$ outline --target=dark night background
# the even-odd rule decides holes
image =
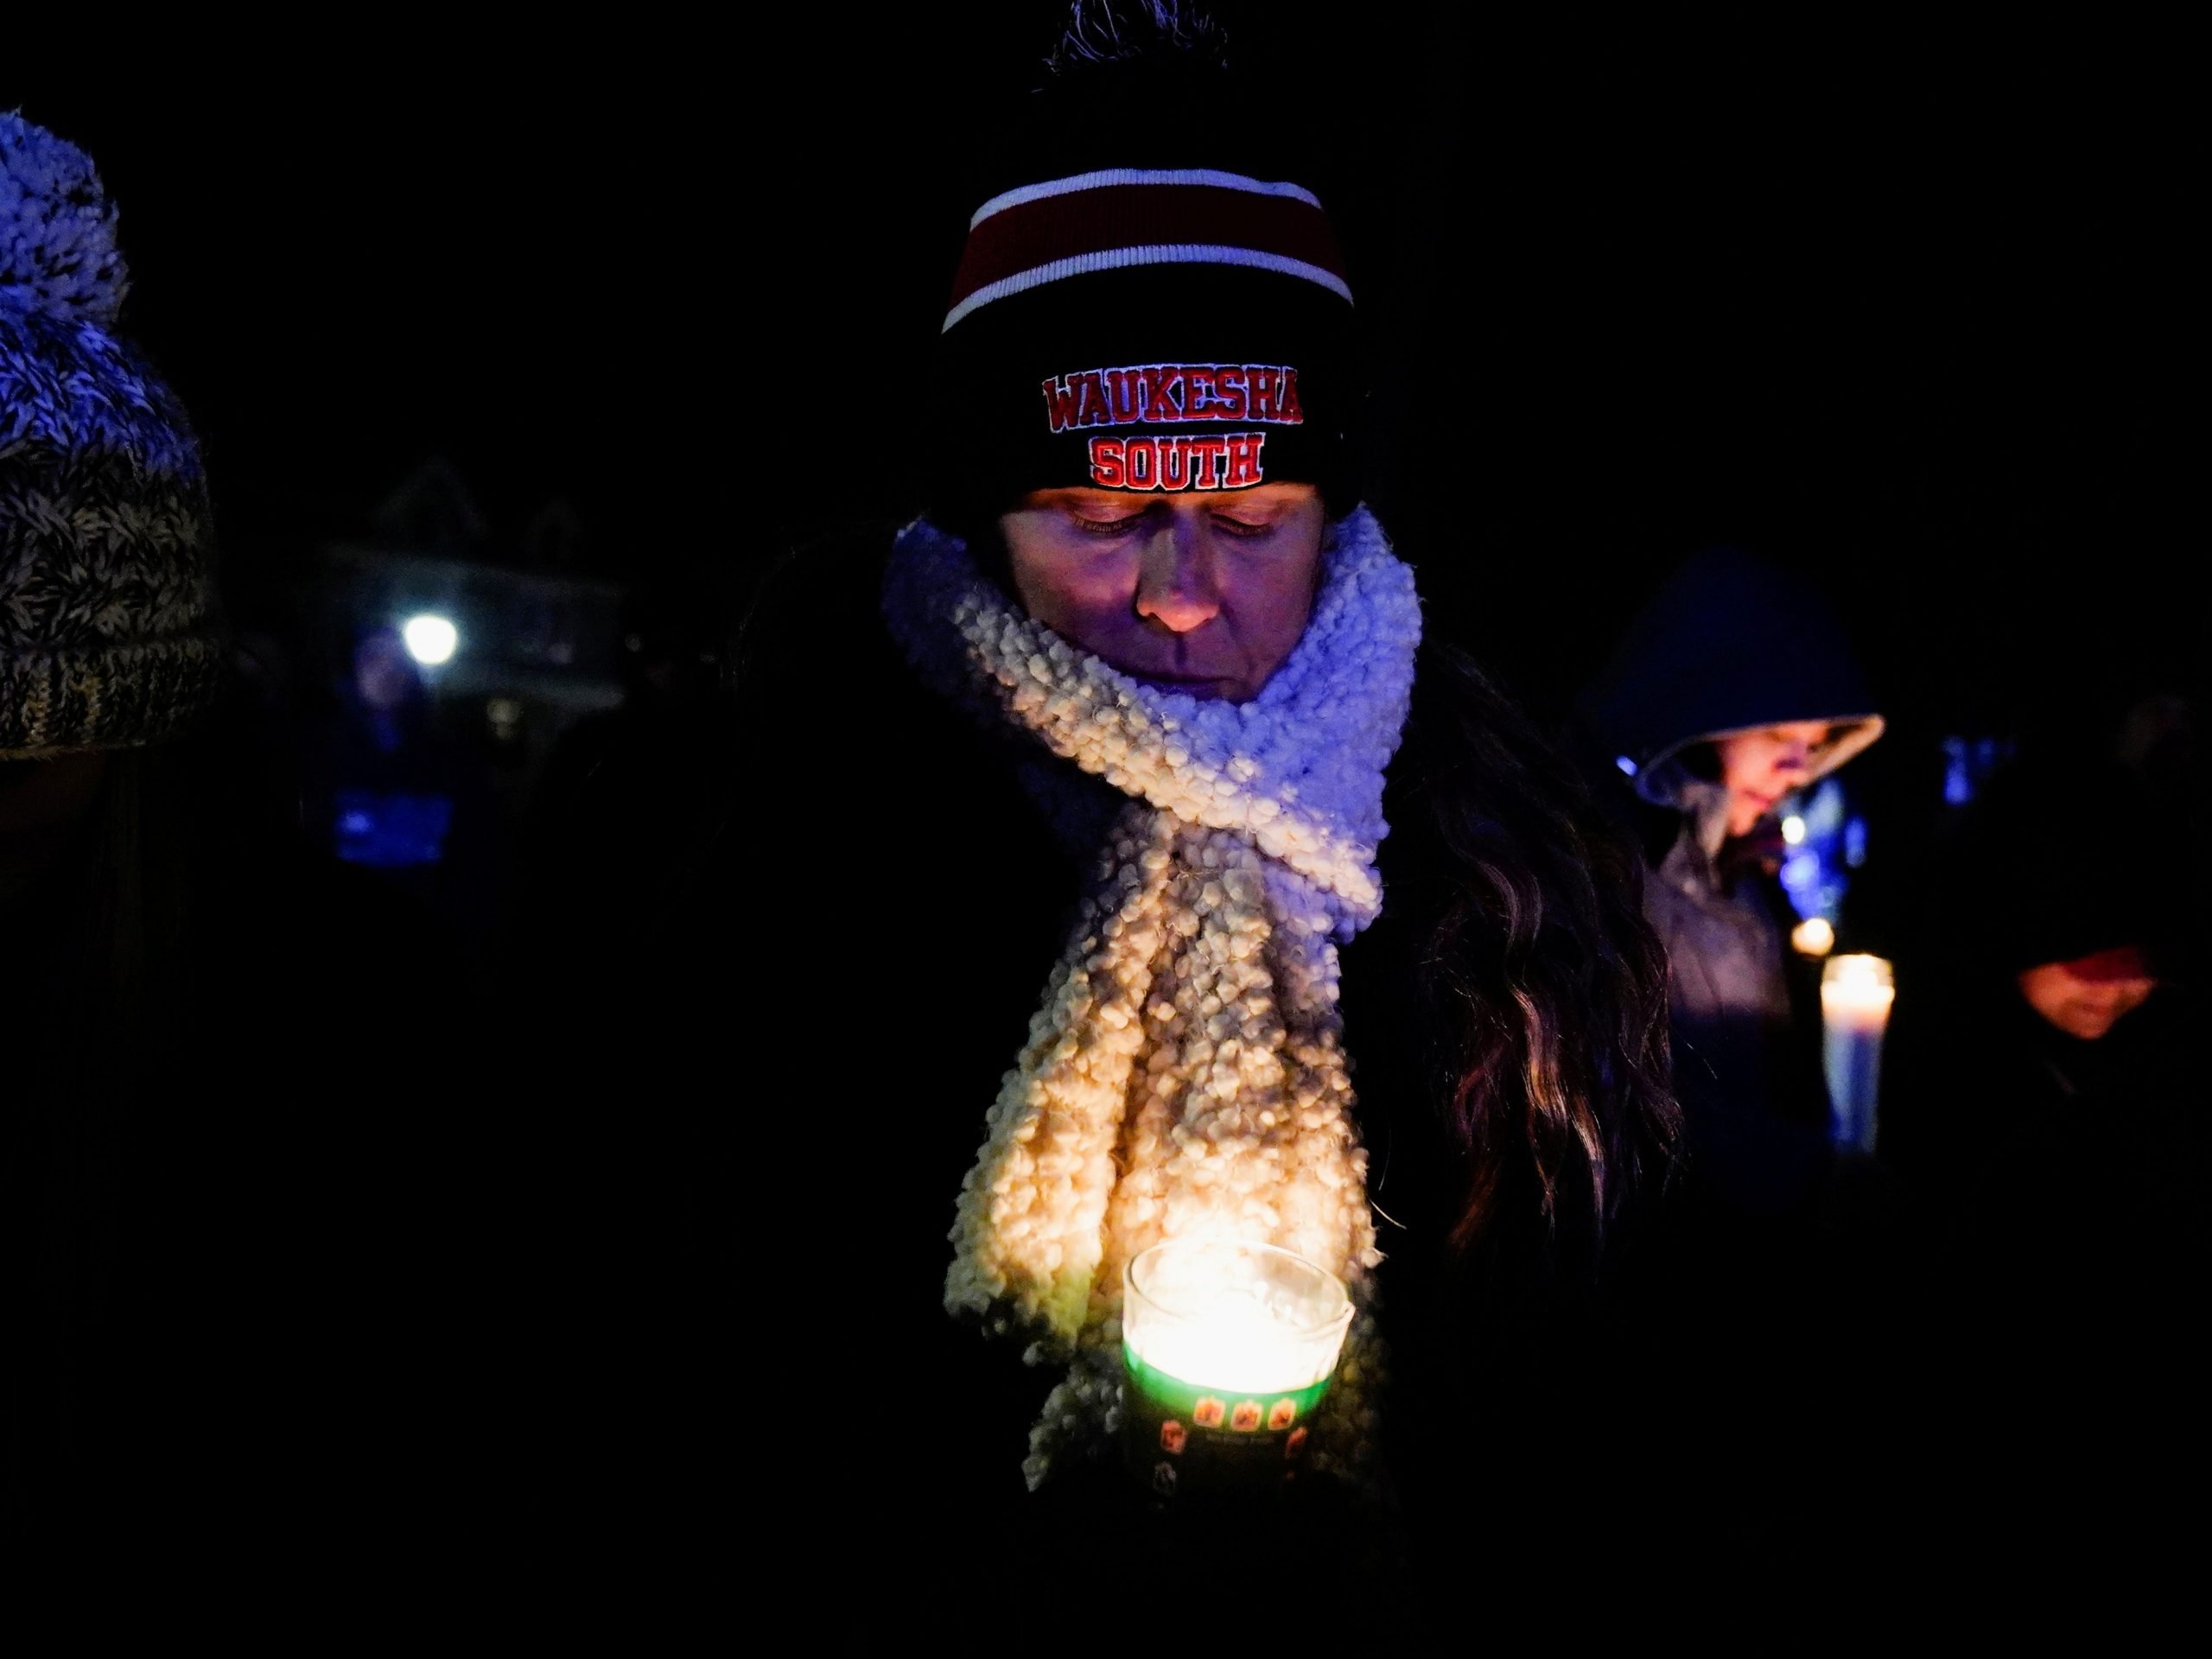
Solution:
[[[1738,540],[1815,575],[1846,612],[1893,731],[1852,774],[1878,838],[1941,788],[1942,736],[2101,741],[2145,694],[2188,690],[2200,612],[2170,498],[2183,438],[2171,416],[2177,237],[2158,101],[2139,84],[2148,47],[2024,31],[1962,44],[1869,27],[1504,30],[1434,9],[1223,6],[1236,61],[1281,89],[1265,118],[1321,123],[1342,175],[1328,184],[1376,360],[1374,500],[1421,575],[1433,615],[1548,716],[1556,716],[1675,558],[1710,540]],[[534,41],[516,57],[365,47],[343,79],[274,78],[224,97],[188,79],[128,94],[63,74],[11,73],[0,98],[89,149],[110,186],[136,283],[125,324],[177,386],[204,436],[238,620],[283,641],[310,550],[358,529],[378,499],[430,456],[450,461],[493,527],[484,557],[514,558],[516,527],[550,499],[569,502],[587,533],[581,560],[701,652],[719,652],[763,561],[912,511],[897,446],[938,441],[924,372],[965,212],[964,161],[991,139],[991,98],[1030,80],[1058,7],[828,16],[721,46],[643,26]],[[903,414],[891,425],[860,411],[887,395]]]
[[[427,1554],[447,1525],[456,1571],[474,1576],[515,1516],[596,1549],[655,1510],[750,1524],[738,1569],[804,1565],[789,1575],[810,1618],[906,1618],[894,1597],[817,1595],[865,1525],[821,1537],[809,1493],[750,1455],[772,1433],[810,1460],[823,1442],[783,1409],[811,1387],[773,1333],[876,1338],[817,1147],[874,1114],[907,1117],[897,1037],[868,1030],[888,1082],[849,1089],[755,993],[780,980],[799,990],[816,1033],[848,988],[781,942],[799,931],[861,960],[821,899],[895,897],[938,868],[839,857],[859,812],[747,796],[738,717],[806,736],[774,702],[731,712],[730,671],[760,578],[793,552],[864,583],[920,505],[932,446],[959,444],[931,395],[930,365],[969,213],[988,154],[1065,16],[1055,0],[1023,4],[754,11],[679,24],[619,10],[505,24],[475,45],[394,14],[325,21],[223,73],[188,64],[126,80],[97,51],[61,60],[0,47],[0,97],[94,157],[134,277],[120,332],[143,346],[192,411],[212,482],[238,685],[207,740],[174,745],[219,832],[237,765],[256,826],[186,895],[206,896],[216,968],[161,1028],[187,1033],[184,1061],[149,1039],[103,1108],[156,1150],[149,1196],[113,1225],[151,1287],[54,1419],[84,1405],[94,1460],[137,1483],[144,1450],[232,1484],[232,1425],[302,1550],[360,1561]],[[2158,799],[2120,836],[2170,899],[2160,995],[2200,1095],[2195,988],[2209,918],[2200,760],[2202,537],[2183,315],[2198,308],[2170,43],[2063,24],[1993,23],[1971,39],[1853,12],[1610,24],[1585,10],[1498,23],[1465,6],[1217,2],[1233,61],[1271,96],[1192,118],[1314,129],[1332,170],[1318,180],[1345,249],[1372,376],[1369,500],[1417,569],[1432,631],[1454,639],[1563,730],[1578,693],[1670,569],[1693,550],[1735,543],[1808,575],[1836,603],[1890,722],[1840,778],[1836,841],[1862,846],[1836,943],[1897,961],[1900,1009],[1939,1007],[1911,979],[1922,901],[1961,845],[2011,904],[2022,892],[1964,829],[1961,757],[2045,754],[2082,766],[2148,732],[2160,738]],[[2164,1255],[2131,1241],[2195,1226],[2206,1166],[2197,1123],[2121,1108],[2041,1162],[1998,1243],[2050,1243],[2020,1258],[2020,1300],[2041,1310],[2045,1263],[2106,1234],[2048,1351],[1960,1372],[1988,1389],[1924,1489],[1829,1557],[1776,1519],[1872,1483],[1828,1438],[1802,1460],[1745,1439],[1730,1529],[1669,1542],[1711,1583],[1636,1599],[1657,1615],[1736,1622],[1769,1590],[1763,1561],[1818,1583],[1818,1617],[1848,1608],[1924,1538],[1979,1622],[1993,1606],[2042,1619],[2051,1590],[2095,1586],[2100,1625],[2170,1573],[2187,1534],[2163,1518],[2202,1490],[2167,1433],[2203,1416],[2180,1356],[2202,1285],[2201,1241]],[[1862,1167],[1839,1201],[1875,1244],[1866,1283],[1900,1294],[1891,1339],[1877,1294],[1804,1299],[1851,1345],[1854,1319],[1880,1337],[1834,1373],[1760,1345],[1792,1310],[1768,1294],[1802,1264],[1716,1229],[1719,1402],[1873,1400],[1869,1422],[1956,1404],[1919,1336],[1970,1347],[1976,1305]],[[884,955],[877,984],[942,980],[884,1032],[912,1032],[973,988],[960,964],[1018,953],[972,928],[970,955]],[[1586,1609],[1513,1580],[1494,1560],[1448,1574],[1485,1618]],[[2043,1443],[2168,1484],[2068,1509]],[[1604,1561],[1639,1512],[1592,1505],[1572,1526],[1527,1523],[1560,1562]],[[1630,1434],[1696,1448],[1643,1389],[1586,1420],[1608,1465]],[[452,602],[462,649],[426,679],[392,653],[404,617]],[[910,1448],[877,1377],[850,1443],[891,1491]],[[323,1491],[402,1494],[357,1551],[321,1525]],[[2000,1597],[1958,1568],[1979,1526],[2031,1546]],[[41,1008],[107,1016],[34,947],[10,950]],[[1950,1096],[2011,1103],[1986,1049],[1929,1018],[1966,1080]],[[942,1227],[941,1183],[906,1180],[903,1149],[849,1160]],[[1579,1421],[1538,1388],[1512,1405],[1514,1439]],[[835,697],[842,641],[771,698]],[[347,849],[355,818],[419,844],[404,858]],[[2128,1554],[2108,1596],[2075,1558],[2083,1541]],[[405,684],[373,704],[359,652],[381,645]],[[75,1351],[24,1343],[17,1370],[43,1387]],[[740,817],[768,827],[790,858],[714,838]],[[1660,1494],[1641,1446],[1605,1479]]]

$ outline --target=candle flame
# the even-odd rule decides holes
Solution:
[[[1872,988],[1890,988],[1893,986],[1892,968],[1885,959],[1868,955],[1847,955],[1834,959],[1827,971],[1824,982],[1833,985]]]
[[[1301,1257],[1268,1246],[1205,1240],[1160,1246],[1143,1253],[1132,1266],[1124,1307],[1124,1334],[1130,1349],[1148,1365],[1185,1382],[1230,1394],[1280,1395],[1308,1387],[1331,1375],[1351,1310],[1341,1282]]]
[[[1830,958],[1824,973],[1821,989],[1823,1008],[1831,1013],[1885,1016],[1895,998],[1891,964],[1885,959],[1869,955],[1850,955]]]

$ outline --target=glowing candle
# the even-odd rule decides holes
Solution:
[[[1200,1239],[1173,1242],[1142,1252],[1128,1265],[1124,1295],[1125,1442],[1132,1469],[1162,1498],[1274,1488],[1294,1474],[1306,1439],[1308,1419],[1328,1386],[1352,1311],[1344,1287],[1334,1276],[1294,1253],[1261,1243]]]
[[[1824,918],[1815,916],[1798,923],[1790,935],[1793,946],[1801,954],[1810,957],[1825,957],[1834,949],[1834,925]]]
[[[1849,955],[1830,958],[1825,968],[1821,987],[1824,1065],[1832,1109],[1832,1135],[1836,1144],[1871,1154],[1874,1147],[1881,1047],[1895,994],[1891,963],[1872,956]]]

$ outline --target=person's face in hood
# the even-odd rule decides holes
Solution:
[[[2122,948],[2071,961],[2041,964],[2018,975],[2018,988],[2031,1007],[2054,1027],[2081,1040],[2094,1041],[2105,1037],[2122,1018],[2148,1000],[2158,983],[2140,950]]]
[[[1309,620],[1318,584],[1325,525],[1321,498],[1313,486],[1286,482],[1230,492],[1186,492],[1167,496],[1094,489],[1060,489],[1035,492],[1000,519],[1017,597],[1030,615],[1109,665],[1144,682],[1202,697],[1244,702],[1255,697],[1294,648]]]
[[[1747,835],[1787,794],[1808,781],[1813,754],[1830,738],[1828,723],[1802,721],[1715,739],[1722,780],[1728,791],[1728,833],[1732,837]]]

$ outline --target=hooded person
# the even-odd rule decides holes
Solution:
[[[1571,1504],[1547,1452],[1482,1433],[1529,1387],[1554,1386],[1563,1411],[1613,1371],[1588,1363],[1598,1264],[1666,1166],[1672,1131],[1656,949],[1637,907],[1634,853],[1605,828],[1572,770],[1463,658],[1425,639],[1413,574],[1358,495],[1353,287],[1318,189],[1268,137],[1296,123],[1191,123],[1190,110],[1255,108],[1263,92],[1160,43],[1099,52],[1082,7],[1058,73],[1015,118],[999,175],[979,181],[942,330],[928,512],[897,534],[880,582],[819,551],[784,564],[745,627],[731,816],[670,919],[708,938],[728,913],[771,952],[773,999],[741,1067],[768,1142],[797,1133],[822,1154],[764,1167],[762,1204],[807,1241],[797,1261],[829,1299],[777,1340],[804,1355],[803,1464],[868,1495],[868,1533],[918,1563],[969,1563],[1022,1530],[1141,1522],[1142,1500],[1122,1474],[1123,1269],[1149,1243],[1211,1234],[1287,1247],[1337,1275],[1355,1305],[1351,1338],[1312,1427],[1310,1493],[1378,1491],[1393,1471],[1448,1560],[1549,1535],[1513,1503]],[[721,976],[701,974],[651,1029],[715,1028]],[[867,1448],[823,1438],[840,1421],[880,1426]],[[1392,1417],[1465,1431],[1413,1432],[1391,1452]],[[1371,1550],[1374,1531],[1347,1527],[1332,1544]],[[1464,1503],[1478,1478],[1499,1503]]]
[[[1777,875],[1782,842],[1774,814],[1785,797],[1835,770],[1877,739],[1883,728],[1833,613],[1808,586],[1748,553],[1721,548],[1697,554],[1671,575],[1632,624],[1580,707],[1583,733],[1615,779],[1630,779],[1648,862],[1642,903],[1667,949],[1675,1090],[1683,1116],[1684,1179],[1666,1215],[1675,1435],[1702,1490],[1729,1494],[1712,1523],[1734,1531],[1734,1549],[1777,1573],[1811,1573],[1823,1550],[1843,1546],[1854,1504],[1891,1502],[1925,1471],[1891,1433],[1885,1401],[1916,1325],[1899,1298],[1896,1201],[1875,1166],[1831,1151],[1816,987],[1788,944],[1791,917]],[[1840,1472],[1826,1483],[1806,1482],[1802,1471],[1825,1459]]]
[[[1737,550],[1714,550],[1693,557],[1671,576],[1633,624],[1583,704],[1587,727],[1653,814],[1644,906],[1668,951],[1676,1084],[1688,1116],[1690,1140],[1736,1201],[1751,1211],[1788,1208],[1817,1180],[1828,1116],[1819,1065],[1819,1027],[1806,986],[1794,981],[1787,901],[1774,874],[1782,849],[1777,815],[1783,798],[1837,770],[1878,739],[1884,728],[1833,612],[1806,583]]]

